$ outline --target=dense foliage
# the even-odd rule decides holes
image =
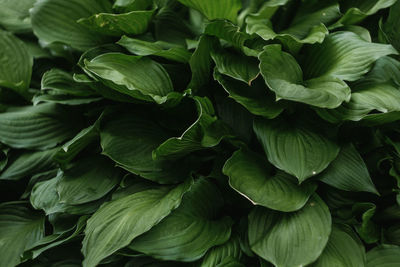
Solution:
[[[291,0],[0,0],[0,266],[126,266],[228,266],[399,267],[400,261],[400,0],[341,0],[337,1]]]

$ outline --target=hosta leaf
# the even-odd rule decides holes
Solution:
[[[1,256],[0,261],[0,265],[6,267],[13,267],[17,265],[21,262],[20,255],[29,247],[39,240],[44,236],[44,224],[45,218],[39,213],[33,212],[26,207],[25,203],[13,202],[15,203],[4,203],[0,204],[0,250]]]
[[[317,267],[361,267],[365,266],[366,262],[366,255],[364,246],[358,238],[350,227],[346,225],[334,225],[328,242],[324,250],[321,255],[316,262],[310,266]]]
[[[192,182],[190,179],[185,182],[176,186],[160,186],[133,194],[107,203],[97,210],[93,216],[88,220],[84,238],[82,251],[85,257],[83,264],[84,267],[92,267],[96,266],[105,258],[120,249],[126,246],[133,240],[140,235],[150,230],[153,226],[157,224],[173,210],[178,207],[182,199],[183,194],[190,189]]]
[[[400,11],[400,3],[398,0],[397,3],[393,5],[390,9],[389,15],[387,20],[383,26],[383,31],[385,35],[386,40],[391,44],[400,52],[400,38],[398,34],[397,34],[400,30],[400,19],[398,15]],[[381,1],[379,2],[383,2],[385,1]],[[392,2],[394,1],[390,1],[388,2]]]
[[[219,50],[214,50],[211,55],[216,65],[216,70],[220,73],[228,76],[237,80],[242,81],[250,85],[251,85],[252,81],[256,79],[259,74],[258,61],[254,58],[238,54],[234,54],[226,52],[221,49]]]
[[[240,244],[239,236],[233,233],[232,233],[231,237],[228,241],[221,245],[211,248],[204,257],[202,262],[200,266],[202,267],[227,266],[223,264],[228,260],[234,260],[238,262],[242,259],[243,254],[241,249]],[[231,265],[233,266],[240,266],[242,265]]]
[[[152,160],[152,151],[155,149],[169,137],[165,130],[154,122],[146,118],[143,112],[134,115],[122,116],[105,124],[100,133],[102,150],[104,154],[110,158],[123,168],[133,173],[148,179],[162,183],[172,183],[184,180],[187,176],[186,166],[181,166],[182,162],[173,163],[168,161],[156,160]]]
[[[256,153],[244,150],[240,150],[235,152],[231,158],[226,162],[223,168],[223,173],[228,176],[230,185],[241,194],[250,200],[254,204],[263,206],[275,210],[287,212],[295,211],[300,209],[305,205],[309,198],[316,188],[314,184],[308,183],[299,186],[295,178],[283,172],[279,171],[274,175],[273,168],[268,163],[266,158],[262,157]]]
[[[383,245],[370,250],[367,254],[367,267],[395,267],[400,265],[400,248],[399,246],[391,245]]]
[[[370,178],[368,170],[362,158],[356,149],[353,144],[348,144],[342,148],[337,157],[328,167],[321,175],[319,179],[323,182],[339,189],[347,191],[351,191],[355,192],[360,191],[369,192],[373,193],[378,194],[378,193],[373,183]]]
[[[208,23],[206,26],[204,33],[208,35],[214,36],[226,41],[234,46],[239,49],[243,48],[244,44],[246,40],[250,39],[249,35],[245,33],[240,31],[240,27],[239,27],[232,23],[228,21],[222,20],[218,20]]]
[[[360,222],[356,222],[355,228],[357,232],[364,242],[371,244],[376,242],[379,240],[380,232],[379,226],[373,221],[373,217],[376,212],[376,204],[368,202],[364,202],[362,203],[357,203],[353,205],[352,209],[352,213],[356,219],[361,217]]]
[[[282,51],[280,45],[272,45],[264,48],[264,50],[259,56],[261,73],[264,78],[266,83],[276,94],[277,99],[285,99],[300,102],[319,107],[326,108],[336,108],[344,101],[349,101],[350,97],[350,89],[345,82],[332,76],[324,76],[304,81],[302,70],[292,55]]]
[[[196,104],[198,115],[197,120],[179,137],[170,138],[164,142],[153,151],[154,158],[163,157],[170,159],[181,157],[194,151],[213,147],[219,144],[223,138],[232,134],[228,126],[226,125],[216,117],[212,102],[207,98],[194,97],[194,100]]]
[[[89,17],[94,14],[111,11],[111,5],[109,1],[105,0],[72,0],[68,1],[60,0],[38,0],[31,11],[31,17],[33,30],[36,36],[42,41],[49,44],[54,42],[66,44],[77,50],[84,51],[107,41],[105,38],[97,33],[91,31],[84,26],[77,23],[77,19]]]
[[[323,43],[312,46],[307,51],[307,56],[304,61],[303,67],[304,73],[307,78],[312,78],[329,75],[347,81],[355,81],[370,70],[371,64],[381,57],[392,54],[397,54],[397,52],[392,46],[388,45],[367,42],[353,32],[336,32],[326,37]]]
[[[177,0],[182,3],[182,4],[199,11],[210,20],[219,19],[227,19],[233,21],[231,22],[236,22],[237,14],[240,9],[241,9],[242,5],[240,0],[222,0],[218,1],[210,0]]]
[[[3,171],[0,175],[0,179],[9,180],[18,180],[27,176],[35,174],[49,169],[54,166],[53,157],[58,149],[56,148],[48,150],[40,151],[33,151],[25,152],[21,154],[14,156],[10,156],[9,162],[7,167]]]
[[[268,118],[274,118],[278,116],[284,109],[284,104],[279,103],[274,100],[274,96],[270,94],[266,87],[264,82],[261,82],[257,80],[252,83],[251,86],[241,83],[231,78],[225,76],[214,70],[214,79],[218,81],[232,99],[244,106],[248,111],[255,115],[262,116]]]
[[[124,34],[137,35],[146,32],[148,26],[153,16],[155,10],[150,10],[148,11],[145,10],[141,11],[134,11],[127,13],[120,14],[104,13],[97,14],[93,15],[88,18],[82,18],[77,21],[79,24],[83,25],[89,29],[102,34],[114,36],[120,36]]]
[[[144,0],[116,0],[113,6],[115,8],[122,8],[128,10],[143,10],[145,9],[150,5],[152,1]]]
[[[76,128],[80,126],[80,116],[75,116],[72,122],[70,116],[75,114],[68,114],[67,110],[60,106],[52,104],[42,104],[37,106],[28,106],[15,108],[11,108],[5,113],[0,113],[0,141],[3,143],[16,148],[43,149],[51,148],[55,146],[59,143],[72,136],[76,133]]]
[[[290,213],[281,213],[269,210],[259,207],[255,208],[249,215],[249,240],[251,248],[257,255],[279,267],[300,266],[304,266],[313,262],[321,255],[328,241],[331,230],[331,217],[328,208],[322,200],[315,194],[302,209],[296,212]]]
[[[125,94],[137,99],[148,101],[153,101],[159,103],[164,103],[168,98],[168,94],[173,92],[173,86],[170,78],[167,72],[162,65],[146,57],[135,56],[131,56],[119,53],[109,53],[98,56],[89,61],[85,61],[85,69],[89,71],[93,74],[102,79],[105,84],[121,93]]]
[[[32,8],[36,0],[23,0],[19,1],[9,0],[0,0],[0,23],[6,30],[19,33],[22,32],[29,32],[31,29],[31,22],[29,14],[29,9]]]
[[[63,173],[57,184],[57,191],[59,195],[60,202],[70,205],[78,205],[99,199],[104,196],[114,188],[119,183],[121,171],[113,166],[115,165],[106,158],[97,156],[98,157],[92,157],[81,159],[71,167],[63,172]]]
[[[158,259],[165,260],[192,261],[196,260],[203,256],[210,247],[222,244],[228,240],[231,232],[231,227],[232,221],[227,216],[217,220],[216,215],[222,206],[223,201],[217,188],[210,182],[204,179],[199,180],[192,186],[191,190],[184,195],[181,206],[148,232],[134,240],[129,247],[135,250],[146,254]]]
[[[132,38],[126,36],[122,36],[122,38],[116,43],[126,48],[130,52],[139,56],[146,56],[151,55],[165,58],[166,59],[175,61],[183,63],[187,63],[191,57],[191,53],[184,48],[184,47],[169,43],[161,41],[154,42],[150,42]]]
[[[254,130],[259,141],[262,145],[269,161],[278,168],[283,170],[288,173],[294,175],[301,182],[321,172],[335,159],[339,152],[339,147],[334,143],[322,135],[311,130],[303,126],[299,127],[280,121],[254,120]]]
[[[32,71],[33,59],[24,43],[19,39],[10,33],[0,30],[0,48],[1,46],[0,55],[0,86],[12,89],[24,96],[27,96],[27,90],[30,84]],[[0,7],[1,10],[1,4]]]

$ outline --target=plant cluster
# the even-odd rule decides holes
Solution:
[[[360,267],[400,267],[400,1],[389,0],[48,0],[0,0],[0,266],[60,266],[158,266],[240,267],[265,266]]]

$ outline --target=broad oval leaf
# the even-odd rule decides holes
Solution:
[[[390,245],[383,245],[374,248],[367,253],[367,267],[396,267],[400,265],[400,246]]]
[[[31,22],[30,18],[29,9],[32,8],[36,0],[21,0],[17,1],[11,0],[0,0],[0,24],[7,30],[13,32],[22,33],[31,31]]]
[[[204,15],[210,20],[219,19],[227,19],[233,21],[231,22],[236,22],[237,14],[240,9],[241,9],[242,5],[240,0],[221,0],[217,1],[211,0],[177,0],[184,5],[190,7],[199,11]]]
[[[225,164],[223,168],[223,173],[229,177],[229,184],[237,191],[256,205],[260,205],[275,210],[286,212],[291,212],[301,209],[306,203],[311,195],[316,190],[316,184],[308,183],[299,186],[295,178],[283,172],[279,171],[273,175],[273,170],[266,159],[253,152],[247,151],[243,149],[235,152],[232,156]]]
[[[27,208],[24,203],[12,202],[10,203],[4,203],[0,204],[0,254],[2,255],[0,258],[0,266],[5,267],[13,267],[18,265],[21,261],[20,257],[24,251],[43,237],[45,233],[44,224],[46,218],[39,213],[33,212]]]
[[[92,157],[81,159],[68,169],[64,171],[57,185],[57,191],[59,195],[60,202],[70,205],[77,205],[82,204],[99,199],[104,196],[114,188],[119,183],[121,171],[113,166],[115,165],[106,158],[97,156]]]
[[[307,51],[303,66],[304,73],[307,78],[314,78],[322,76],[330,76],[338,78],[342,80],[351,81],[355,81],[370,70],[371,64],[381,57],[392,54],[398,54],[398,52],[390,45],[371,43],[364,40],[358,35],[352,32],[336,32],[326,37],[323,43],[312,46]]]
[[[261,73],[264,78],[266,83],[276,94],[277,99],[285,99],[304,103],[323,108],[337,108],[342,102],[350,100],[350,89],[346,83],[339,79],[331,76],[324,76],[304,81],[303,78],[303,73],[301,68],[292,55],[282,51],[280,45],[271,45],[264,48],[264,50],[259,56]]]
[[[204,257],[202,261],[200,266],[202,267],[227,266],[223,264],[230,260],[236,261],[240,263],[243,255],[242,250],[240,244],[240,240],[238,234],[232,233],[231,237],[228,241],[221,245],[211,248]],[[232,267],[237,266],[243,266],[238,264],[239,265],[227,265]]]
[[[79,115],[69,112],[61,106],[53,104],[42,104],[37,106],[30,106],[11,108],[4,113],[0,113],[0,142],[1,142],[15,148],[42,149],[52,148],[53,147],[75,134],[77,129],[81,123]],[[74,121],[70,121],[73,115],[75,114]]]
[[[330,140],[323,136],[305,127],[297,127],[289,124],[281,120],[271,121],[256,119],[254,122],[254,130],[259,141],[262,145],[269,161],[278,168],[297,177],[300,183],[309,178],[321,172],[335,159],[339,152],[340,148]]]
[[[1,46],[0,55],[0,86],[12,89],[14,90],[23,96],[27,97],[27,91],[30,85],[32,70],[33,63],[33,59],[24,43],[19,39],[10,33],[0,30],[0,48]]]
[[[109,1],[105,0],[71,0],[67,1],[61,0],[38,0],[31,11],[31,17],[33,30],[36,36],[42,41],[48,44],[57,42],[66,44],[78,50],[83,51],[108,41],[104,37],[95,32],[91,31],[84,26],[77,23],[77,19],[89,17],[94,14],[111,11],[111,5]]]
[[[249,228],[248,230],[251,249],[258,255],[276,266],[283,267],[304,266],[313,262],[321,255],[328,241],[331,230],[331,216],[328,208],[322,200],[317,195],[313,195],[305,206],[301,210],[290,213],[281,213],[269,210],[265,208],[257,207],[249,214]]]
[[[313,267],[362,267],[366,266],[366,256],[365,249],[363,245],[357,236],[349,226],[345,225],[334,225],[327,244],[324,250],[321,255],[316,262],[311,265]]]
[[[209,181],[203,178],[195,183],[190,190],[184,195],[181,206],[148,232],[134,240],[129,247],[132,249],[162,260],[193,261],[199,259],[206,253],[208,249],[216,245],[220,245],[229,239],[231,232],[231,226],[232,222],[229,217],[217,218],[216,216],[222,207],[223,201],[217,188]]]
[[[378,193],[370,177],[367,167],[364,162],[362,158],[356,149],[353,144],[346,144],[340,151],[337,157],[320,176],[320,180],[325,183],[342,190],[356,192],[360,191],[369,192],[373,193],[378,194]]]
[[[93,267],[98,265],[103,259],[129,244],[133,240],[140,235],[148,231],[176,208],[180,205],[184,193],[189,190],[192,184],[192,180],[188,179],[187,181],[176,186],[159,186],[130,195],[124,197],[107,203],[99,208],[88,221],[83,242],[83,246],[82,251],[85,257],[83,264],[84,267]]]

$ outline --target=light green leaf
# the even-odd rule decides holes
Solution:
[[[259,141],[263,147],[269,161],[279,169],[283,170],[288,173],[296,176],[300,183],[313,176],[323,171],[337,156],[340,149],[335,143],[316,132],[304,126],[297,126],[281,120],[271,121],[256,119],[254,122],[254,130]]]
[[[118,250],[126,246],[137,237],[146,232],[156,225],[174,209],[178,207],[181,202],[183,194],[191,188],[192,180],[187,181],[175,187],[169,186],[159,186],[130,195],[107,203],[99,208],[88,221],[83,242],[83,246],[82,251],[85,257],[83,264],[84,267],[93,267],[98,265],[100,261],[109,256]]]
[[[218,267],[226,266],[225,263],[226,261],[233,260],[239,262],[241,261],[243,254],[240,245],[240,241],[239,236],[234,233],[232,233],[231,237],[228,241],[221,245],[211,248],[204,257],[201,263],[200,267],[209,267],[220,266]],[[240,265],[227,265],[230,266],[242,266]]]
[[[132,38],[126,36],[122,36],[122,38],[116,43],[126,48],[130,52],[139,56],[146,56],[151,55],[165,58],[166,59],[184,63],[188,63],[191,57],[191,53],[181,46],[161,41],[151,42],[141,40]]]
[[[85,69],[100,78],[104,84],[120,92],[137,99],[148,101],[153,101],[159,103],[164,103],[168,98],[168,94],[173,92],[173,86],[169,75],[162,65],[146,57],[135,56],[131,56],[120,53],[108,53],[96,57],[89,61],[85,59]]]
[[[20,255],[29,247],[39,240],[44,236],[44,224],[45,218],[39,213],[33,212],[29,209],[28,209],[24,203],[11,202],[0,204],[0,254],[2,255],[0,258],[0,266],[5,267],[13,267],[17,265],[21,262]]]
[[[162,158],[175,159],[186,155],[192,152],[216,146],[220,143],[223,138],[231,135],[231,132],[228,126],[226,125],[215,116],[214,108],[212,103],[208,98],[194,97],[194,101],[197,107],[198,117],[194,123],[179,137],[174,137],[170,138],[164,142],[153,151],[153,157],[158,158]]]
[[[209,181],[203,178],[195,183],[190,190],[184,195],[181,206],[148,232],[134,240],[129,248],[162,260],[193,261],[200,258],[206,253],[208,249],[216,245],[220,245],[229,239],[231,232],[231,226],[232,222],[229,217],[225,217],[218,219],[216,216],[222,207],[223,203],[220,193],[216,187]]]
[[[363,245],[357,236],[349,226],[345,225],[334,225],[328,242],[323,252],[316,262],[311,265],[313,267],[362,267],[366,266],[366,256],[365,249]]]
[[[19,39],[10,33],[0,30],[0,48],[1,46],[0,55],[0,86],[12,89],[23,96],[28,97],[28,93],[27,91],[30,85],[32,70],[33,63],[33,59],[24,43]],[[1,10],[1,3],[0,8]]]
[[[291,212],[301,209],[307,202],[311,194],[316,190],[316,184],[308,183],[299,186],[295,178],[283,172],[279,171],[274,174],[273,167],[269,165],[267,159],[253,152],[241,149],[235,152],[232,156],[225,164],[223,168],[223,173],[229,177],[229,182],[230,186],[246,198],[250,200],[254,205],[260,205],[275,210],[287,212]]]
[[[140,11],[132,11],[128,13],[119,14],[107,13],[101,13],[93,15],[87,18],[82,18],[77,21],[79,24],[83,25],[89,29],[101,34],[115,36],[120,36],[124,34],[136,35],[140,34],[145,33],[152,18],[155,10],[144,10]]]
[[[220,73],[228,76],[237,80],[242,81],[246,83],[251,86],[252,81],[256,79],[259,75],[260,71],[258,67],[258,60],[252,57],[248,57],[240,54],[235,54],[227,52],[222,49],[214,49],[211,54],[212,57],[216,65],[216,70]]]
[[[214,73],[214,79],[218,81],[232,99],[239,103],[252,113],[252,114],[262,116],[266,118],[274,118],[278,116],[284,109],[285,105],[281,102],[276,102],[271,92],[269,95],[269,90],[265,87],[265,83],[258,80],[256,80],[250,85],[245,85],[231,78],[222,75],[215,70]]]
[[[390,45],[371,43],[364,40],[359,36],[352,32],[336,32],[326,37],[323,43],[312,46],[307,51],[303,66],[304,75],[308,78],[312,78],[324,76],[330,76],[338,78],[342,80],[350,81],[354,81],[360,78],[370,70],[372,64],[378,59],[384,56],[394,54],[398,54],[396,50]]]
[[[29,14],[29,9],[32,8],[36,0],[21,0],[17,1],[13,0],[0,0],[0,24],[7,30],[13,32],[22,33],[31,31],[31,20]]]
[[[60,202],[70,205],[77,205],[100,199],[113,189],[119,182],[121,175],[120,169],[114,167],[114,165],[107,158],[96,156],[81,159],[65,171],[63,173],[57,184],[57,191],[59,195]]]
[[[237,15],[238,11],[241,9],[242,5],[240,0],[221,0],[217,1],[211,0],[177,0],[184,5],[199,11],[210,20],[219,19],[226,19],[236,23]]]
[[[350,101],[350,89],[345,82],[332,76],[324,76],[304,81],[302,69],[291,54],[282,51],[280,45],[271,45],[265,47],[263,52],[259,56],[261,73],[264,78],[266,83],[276,94],[277,100],[284,99],[300,102],[319,107],[326,108],[336,108],[344,101]]]
[[[304,266],[313,262],[321,255],[328,241],[331,230],[331,216],[328,208],[322,200],[317,195],[313,195],[305,206],[301,210],[290,213],[281,213],[269,210],[265,208],[257,207],[249,214],[249,240],[252,250],[258,255],[278,267],[283,267]]]
[[[18,180],[28,176],[42,172],[47,170],[54,166],[53,157],[59,148],[49,150],[39,151],[25,152],[16,156],[10,156],[9,162],[7,166],[0,175],[0,180]]]
[[[107,41],[107,39],[95,32],[92,32],[84,26],[77,23],[77,20],[88,17],[94,14],[111,11],[111,5],[109,1],[105,0],[71,0],[67,1],[61,0],[38,0],[31,11],[31,17],[33,30],[36,36],[42,41],[48,44],[55,43],[63,43],[70,46],[75,49],[83,51],[103,43]]]
[[[325,183],[342,190],[356,192],[361,191],[374,193],[379,194],[376,189],[371,179],[367,168],[362,158],[356,149],[353,144],[347,144],[342,148],[337,157],[320,176],[320,180]]]
[[[72,112],[68,111],[62,107],[54,104],[43,104],[35,106],[28,106],[8,109],[6,113],[0,113],[0,142],[12,147],[17,148],[42,149],[52,148],[66,139],[72,136],[76,133],[76,129],[81,126],[80,117]],[[70,116],[74,116],[75,115],[73,122]]]
[[[400,265],[400,248],[399,246],[391,245],[382,245],[380,246],[375,248],[371,250],[367,253],[367,267],[396,267]]]
[[[103,154],[107,156],[117,163],[121,167],[144,178],[161,183],[175,183],[183,180],[187,178],[187,174],[186,166],[183,164],[182,159],[178,162],[173,162],[161,160],[153,160],[152,155],[152,151],[158,147],[163,142],[170,137],[160,126],[146,117],[143,112],[135,112],[135,114],[128,114],[114,119],[103,126],[100,133],[101,141],[101,146],[103,150]]]

